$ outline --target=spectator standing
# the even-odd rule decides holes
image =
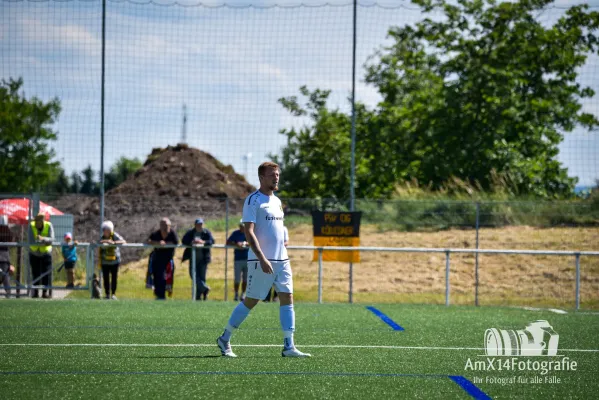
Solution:
[[[156,299],[161,300],[166,300],[167,273],[170,271],[170,276],[174,276],[174,259],[175,248],[164,248],[159,246],[172,245],[179,245],[179,240],[178,235],[171,227],[171,223],[169,219],[165,217],[160,220],[160,228],[149,236],[147,243],[156,247],[152,253],[151,258],[151,273]]]
[[[183,261],[189,259],[189,271],[191,279],[195,281],[196,292],[194,295],[196,300],[201,300],[201,296],[205,300],[207,300],[210,288],[207,284],[206,279],[208,265],[211,261],[211,247],[215,242],[212,233],[204,227],[204,220],[198,217],[195,221],[195,227],[186,232],[183,238],[182,243],[187,246],[201,247],[203,248],[194,249],[195,253],[195,277],[192,276],[193,271],[192,264],[191,249],[186,249],[183,256]]]
[[[235,291],[234,300],[237,301],[244,301],[247,287],[247,276],[248,274],[247,263],[249,248],[245,234],[243,222],[240,222],[238,230],[233,231],[227,240],[227,246],[235,246],[234,253],[234,293]],[[239,290],[241,284],[241,296],[239,296]]]
[[[10,253],[8,247],[0,247],[0,280],[3,284],[5,292],[5,296],[9,298],[11,293],[10,286],[10,276],[14,271],[14,267],[10,263]],[[5,215],[0,215],[0,241],[5,243],[14,242],[14,238],[8,225],[8,217]]]
[[[64,242],[62,246],[62,252],[64,263],[64,267],[66,271],[67,277],[67,288],[74,288],[75,269],[77,261],[77,256],[76,247],[78,243],[77,241],[73,241],[73,237],[71,232],[67,232],[64,236]]]
[[[100,249],[100,256],[103,278],[105,294],[105,298],[108,299],[117,300],[116,294],[118,279],[118,273],[121,260],[120,249],[117,245],[126,243],[123,237],[114,231],[114,224],[110,221],[106,221],[101,224],[102,234],[99,242],[102,246]]]
[[[30,247],[29,258],[34,285],[43,285],[42,298],[48,298],[52,297],[48,293],[48,289],[52,281],[52,244],[54,240],[54,231],[51,223],[45,220],[45,214],[39,213],[30,225],[30,243],[33,243]],[[39,298],[39,293],[38,289],[33,289],[32,298]]]

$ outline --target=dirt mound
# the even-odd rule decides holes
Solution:
[[[210,154],[183,144],[172,147],[170,146],[165,149],[154,149],[148,158],[144,166],[129,179],[109,192],[110,196],[121,195],[134,195],[145,196],[149,194],[161,196],[196,198],[242,198],[255,189],[245,179],[242,175],[236,173],[231,165],[225,166]]]
[[[183,144],[154,149],[141,169],[120,185],[105,194],[105,218],[115,222],[115,229],[130,242],[144,241],[153,229],[157,229],[159,219],[164,216],[169,217],[175,229],[181,229],[192,226],[194,218],[200,216],[206,219],[223,217],[228,207],[229,212],[239,213],[243,205],[243,198],[256,189],[241,175],[236,173],[232,166],[223,164],[210,154]],[[63,212],[73,214],[75,218],[75,233],[80,241],[98,240],[100,220],[99,222],[100,205],[97,197],[87,197],[79,195],[67,195],[51,203]]]

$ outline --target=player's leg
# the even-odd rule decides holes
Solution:
[[[242,266],[241,262],[235,260],[234,265],[234,293],[235,293],[234,297],[234,301],[238,301],[239,299],[239,290],[241,282],[241,278]]]
[[[230,317],[223,333],[217,340],[217,344],[220,349],[223,356],[236,357],[231,348],[230,343],[230,339],[235,329],[239,328],[250,312],[266,294],[269,288],[272,284],[274,280],[274,274],[267,274],[262,271],[259,262],[248,262],[248,286],[245,300],[237,304]]]
[[[291,269],[289,261],[278,264],[275,273],[276,277],[274,283],[276,290],[279,294],[279,299],[280,303],[279,312],[281,328],[283,332],[284,342],[284,347],[282,352],[282,356],[287,357],[310,357],[311,355],[300,351],[296,349],[294,341],[295,321],[295,315],[293,303],[293,282]]]
[[[241,271],[242,273],[242,291],[240,299],[242,301],[246,300],[245,299],[247,288],[248,274],[248,270],[247,261],[243,266]]]

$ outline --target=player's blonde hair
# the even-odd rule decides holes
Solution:
[[[258,177],[263,176],[267,168],[271,168],[275,169],[280,170],[280,169],[279,165],[273,162],[267,161],[268,162],[263,162],[258,168]]]

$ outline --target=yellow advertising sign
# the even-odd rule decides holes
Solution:
[[[314,246],[321,247],[327,246],[350,247],[358,247],[360,244],[360,237],[314,237]],[[355,263],[360,262],[360,251],[349,251],[323,250],[323,261],[338,261]],[[318,251],[314,250],[313,261],[318,261]]]
[[[332,212],[312,211],[314,246],[321,247],[327,246],[346,247],[355,247],[360,245],[359,235],[361,215],[361,212]],[[359,251],[349,251],[323,250],[323,261],[359,262],[360,258]],[[313,260],[318,260],[318,251],[314,251]]]

